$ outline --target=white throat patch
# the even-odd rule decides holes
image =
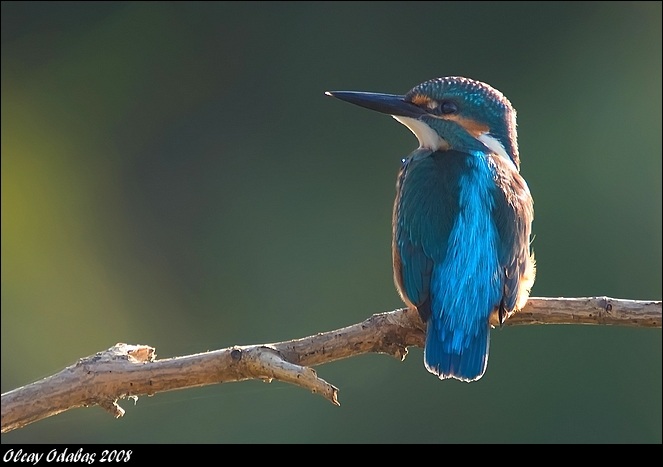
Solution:
[[[425,123],[419,120],[409,117],[391,115],[393,118],[407,127],[417,138],[420,144],[420,148],[435,151],[449,149],[449,145],[446,140],[442,139],[436,132]]]
[[[444,150],[448,150],[450,147],[447,141],[440,137],[435,130],[420,120],[408,117],[392,115],[393,118],[407,127],[418,139],[420,149],[424,149],[433,151]],[[483,133],[475,138],[487,147],[487,148],[507,161],[514,170],[517,170],[506,150],[499,140],[495,138],[488,133]]]

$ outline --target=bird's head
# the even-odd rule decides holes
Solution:
[[[518,168],[519,162],[516,127],[516,113],[510,102],[501,92],[482,82],[462,77],[445,77],[430,80],[416,86],[404,95],[398,95],[350,91],[333,91],[326,94],[357,105],[391,115],[411,130],[419,140],[420,147],[434,151],[452,149],[457,151],[473,153],[495,153],[509,160]]]

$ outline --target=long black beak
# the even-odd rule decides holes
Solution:
[[[348,91],[327,91],[325,94],[356,105],[390,115],[417,118],[426,113],[423,109],[405,100],[405,96],[388,94],[366,92]]]

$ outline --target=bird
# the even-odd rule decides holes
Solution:
[[[391,116],[410,130],[418,139],[419,147],[402,159],[397,178],[392,220],[392,257],[394,282],[401,299],[410,308],[415,308],[425,325],[424,367],[440,379],[454,379],[466,382],[478,381],[485,374],[489,353],[491,316],[500,326],[526,304],[536,275],[536,267],[532,247],[533,200],[527,183],[521,175],[516,125],[516,112],[510,101],[499,91],[486,83],[462,76],[446,76],[425,81],[403,95],[355,91],[326,91],[329,96]]]

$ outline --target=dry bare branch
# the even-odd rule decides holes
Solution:
[[[160,392],[219,383],[255,379],[270,381],[274,379],[298,385],[322,396],[338,406],[337,388],[318,377],[312,366],[367,353],[385,353],[404,360],[409,346],[424,346],[425,327],[415,310],[399,309],[389,312],[374,314],[363,322],[340,329],[286,342],[235,347],[186,356],[157,360],[154,348],[144,345],[118,344],[111,348],[80,360],[55,375],[2,394],[1,432],[5,433],[72,408],[99,405],[117,418],[125,412],[117,403],[118,399],[150,395]],[[616,299],[605,297],[582,298],[531,298],[525,308],[508,319],[504,325],[545,324],[594,324],[654,328],[661,328],[661,301],[643,301]]]

